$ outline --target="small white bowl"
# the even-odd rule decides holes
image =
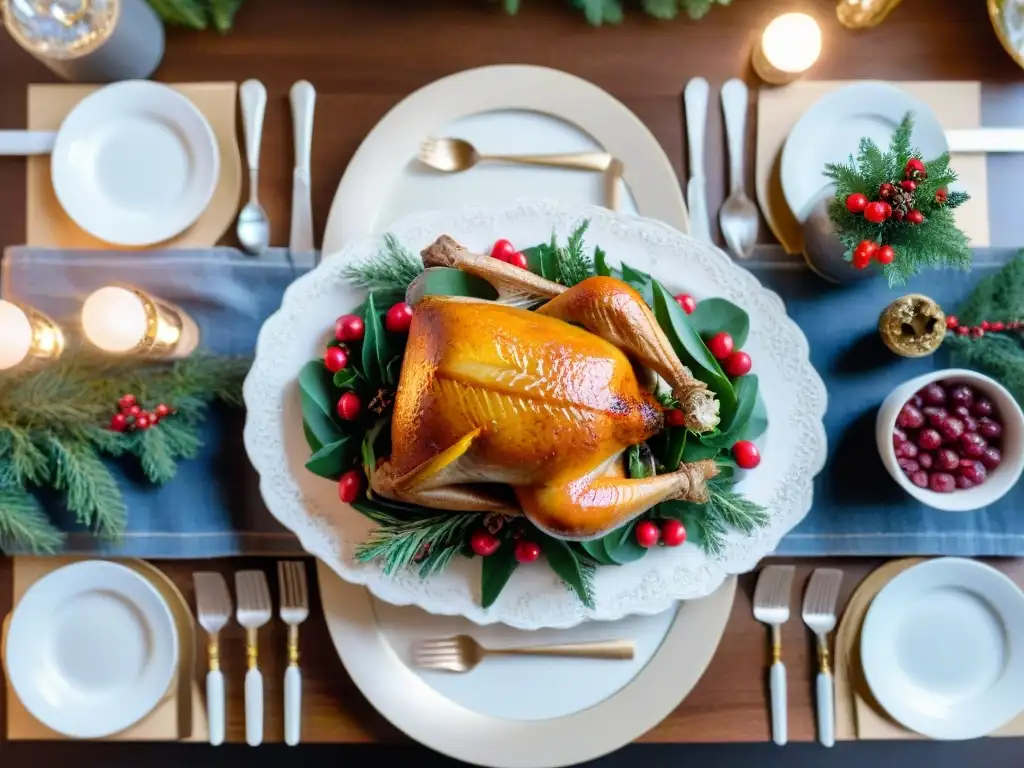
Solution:
[[[891,392],[879,409],[876,421],[876,442],[883,464],[897,483],[912,496],[928,506],[945,511],[964,512],[982,508],[999,500],[1015,485],[1024,469],[1024,414],[1014,398],[1002,385],[985,375],[966,369],[945,369],[917,377],[904,383]],[[965,383],[985,394],[994,404],[1004,428],[1001,441],[1002,461],[998,468],[990,473],[984,483],[971,489],[940,493],[915,486],[903,472],[898,463],[892,439],[897,417],[904,404],[917,392],[928,384],[939,381]]]

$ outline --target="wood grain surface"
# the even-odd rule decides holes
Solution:
[[[561,0],[528,0],[517,18],[504,17],[497,4],[474,0],[301,0],[247,0],[230,35],[170,31],[166,58],[156,78],[172,82],[262,79],[270,92],[264,136],[260,195],[273,223],[273,242],[283,244],[287,237],[293,157],[287,90],[296,79],[310,79],[318,93],[313,149],[313,204],[317,232],[321,232],[339,179],[362,138],[387,111],[411,91],[445,75],[486,64],[531,63],[562,69],[595,82],[625,103],[652,130],[681,176],[685,171],[681,91],[689,77],[705,76],[714,88],[735,75],[756,86],[749,64],[750,44],[779,6],[758,0],[734,0],[730,8],[715,7],[705,21],[661,24],[634,11],[622,26],[593,30]],[[907,0],[877,29],[853,34],[835,22],[835,0],[794,0],[785,10],[809,10],[822,21],[825,48],[813,78],[969,79],[1018,91],[1022,73],[1000,47],[989,26],[984,3]],[[717,654],[695,690],[668,719],[641,739],[650,742],[767,741],[769,737],[765,676],[768,653],[768,633],[750,617],[754,575],[743,576],[728,628]],[[304,741],[391,742],[405,740],[361,696],[339,663],[318,610],[303,627]],[[789,680],[790,740],[814,739],[811,638],[798,620],[790,620],[783,633]],[[54,76],[0,33],[0,129],[24,128],[27,83],[56,81]],[[24,238],[24,160],[0,157],[0,245],[18,244]],[[276,620],[262,635],[264,654],[268,741],[280,741],[284,629]],[[242,741],[243,636],[236,625],[228,633],[222,658],[229,685],[229,739]],[[720,111],[712,107],[708,128],[708,210],[716,211],[722,199],[725,162]],[[241,567],[265,567],[276,585],[271,561],[239,559],[213,562],[181,561],[161,564],[191,600],[191,571],[211,567],[228,572]],[[842,600],[879,560],[799,560],[797,583],[801,591],[812,568],[827,563],[847,571]],[[0,612],[9,610],[10,562],[0,562]],[[748,121],[748,158],[755,123]]]

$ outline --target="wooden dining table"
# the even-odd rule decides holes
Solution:
[[[166,56],[155,78],[170,82],[263,80],[269,92],[262,158],[261,198],[272,223],[272,243],[287,242],[293,157],[287,90],[298,79],[310,79],[318,91],[312,159],[312,200],[317,232],[321,233],[339,181],[361,140],[383,115],[410,92],[445,75],[486,64],[527,63],[559,68],[589,80],[617,97],[651,129],[682,180],[687,174],[681,90],[689,78],[703,75],[715,88],[733,76],[759,86],[750,66],[750,47],[768,19],[782,10],[775,2],[733,0],[730,7],[715,6],[703,21],[660,22],[644,15],[635,3],[623,24],[590,28],[581,13],[560,0],[525,0],[517,16],[504,15],[500,3],[481,0],[420,0],[416,2],[379,2],[367,0],[245,0],[230,34],[169,29]],[[823,27],[823,51],[811,75],[816,79],[976,80],[999,90],[1003,98],[1024,103],[1024,73],[1001,48],[989,24],[984,3],[905,0],[881,25],[869,31],[846,31],[835,19],[836,0],[793,0],[786,8],[814,13]],[[719,649],[696,687],[666,720],[641,738],[645,742],[764,742],[770,739],[765,671],[770,659],[767,630],[752,619],[753,573],[741,576],[731,616]],[[305,742],[392,743],[406,740],[360,694],[340,663],[325,626],[314,585],[311,618],[302,630]],[[789,622],[783,631],[789,675],[789,737],[796,742],[815,739],[813,684],[816,661],[811,637],[799,620]],[[52,73],[21,50],[8,36],[0,33],[0,129],[24,128],[27,84],[57,81]],[[0,245],[20,244],[25,236],[25,161],[0,157]],[[707,135],[708,209],[716,212],[723,199],[726,160],[720,111],[711,109]],[[264,567],[272,577],[274,562],[257,557],[206,561],[160,561],[160,565],[191,601],[191,572],[201,567],[230,572],[241,567]],[[841,606],[859,581],[883,561],[865,558],[818,558],[795,560],[800,590],[812,569],[826,564],[845,570]],[[282,740],[281,686],[284,658],[282,653],[265,659],[267,741]],[[229,628],[222,657],[227,679],[241,681],[245,663],[243,631]],[[230,687],[228,740],[243,741],[241,685]],[[0,559],[0,616],[10,609],[11,561]],[[283,647],[284,627],[274,621],[262,640],[269,647]],[[747,158],[752,156],[756,106],[748,124]],[[1023,562],[1001,564],[1022,576]],[[762,220],[760,241],[772,242]],[[712,237],[722,243],[714,216]],[[753,166],[749,166],[747,188],[753,188]]]

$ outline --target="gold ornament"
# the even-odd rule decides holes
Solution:
[[[838,0],[836,13],[838,19],[842,25],[850,29],[864,29],[873,28],[883,21],[894,8],[899,4],[902,0]]]
[[[879,322],[879,331],[883,341],[890,350],[901,356],[913,358],[930,355],[938,349],[942,342],[946,333],[946,319],[944,313],[937,303],[928,297],[920,294],[908,294],[892,302],[881,314]]]

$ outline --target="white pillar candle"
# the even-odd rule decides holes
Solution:
[[[135,289],[117,286],[105,286],[90,294],[84,302],[81,319],[84,334],[89,343],[106,352],[116,354],[134,353],[162,357],[184,357],[194,349],[198,340],[198,333],[194,324],[181,310]]]
[[[0,300],[0,370],[8,370],[22,363],[28,358],[48,359],[58,357],[63,350],[64,342],[62,332],[50,318],[32,309],[26,309],[5,300]]]
[[[753,67],[762,80],[772,84],[781,85],[795,80],[810,68],[820,56],[822,39],[820,27],[811,16],[801,13],[786,13],[772,20],[765,29],[752,55]]]

